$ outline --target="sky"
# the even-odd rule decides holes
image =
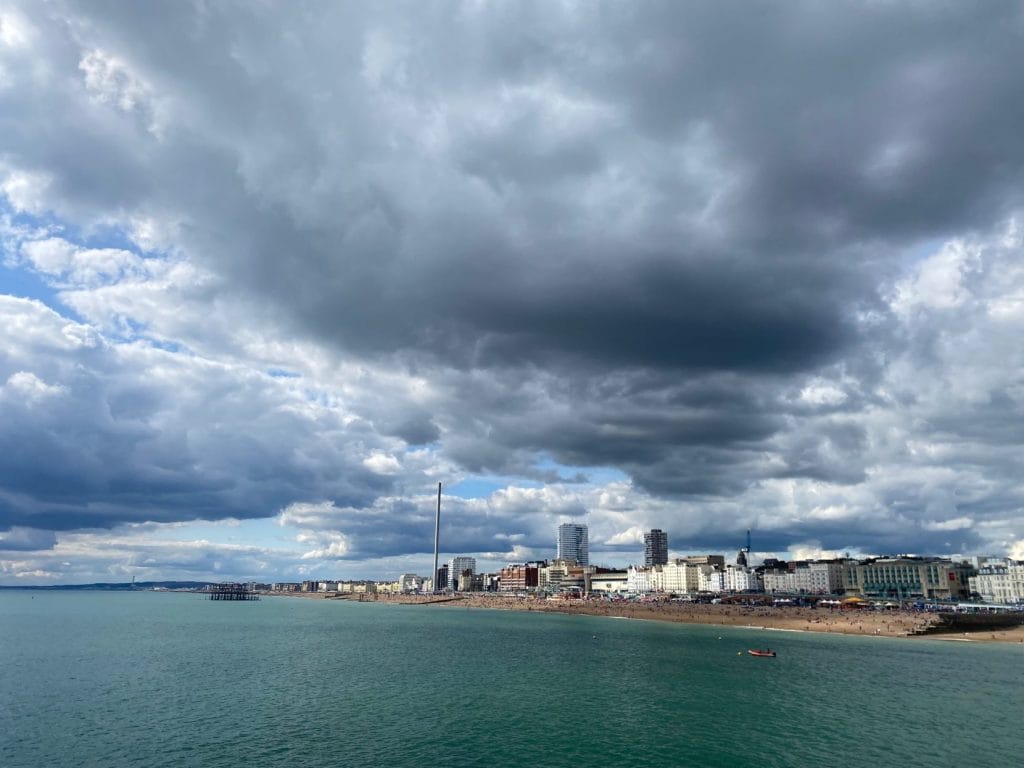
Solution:
[[[903,553],[1024,557],[1024,7],[1015,2],[450,2],[332,3],[0,1],[0,585],[166,580],[390,579],[431,570],[437,483],[443,483],[441,556],[475,555],[480,569],[553,556],[558,523],[587,523],[592,562],[619,567],[642,560],[642,531],[667,530],[671,555],[737,552],[751,531],[754,553],[795,558]]]

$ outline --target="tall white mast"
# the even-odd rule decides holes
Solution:
[[[433,571],[431,577],[431,581],[433,586],[433,590],[436,594],[439,591],[437,581],[438,567],[439,545],[440,514],[441,504],[441,489],[442,485],[439,481],[438,485],[437,508],[435,522],[434,551],[433,566]]]

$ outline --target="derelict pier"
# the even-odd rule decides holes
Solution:
[[[260,594],[250,589],[249,585],[245,584],[213,584],[207,586],[205,590],[208,594],[210,600],[227,601],[256,601],[260,599]]]

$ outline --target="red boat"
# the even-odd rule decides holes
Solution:
[[[763,657],[776,657],[776,652],[769,649],[748,649],[748,654],[752,656]]]

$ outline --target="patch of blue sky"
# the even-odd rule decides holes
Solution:
[[[47,237],[59,237],[84,248],[95,249],[120,249],[143,255],[142,249],[122,227],[112,223],[94,223],[87,229],[59,218],[51,212],[33,214],[13,210],[4,198],[0,197],[0,212],[8,221],[12,229],[33,234],[32,239]]]
[[[103,226],[84,232],[79,227],[61,220],[51,213],[30,214],[13,210],[4,198],[0,196],[0,212],[6,229],[3,253],[0,259],[0,293],[7,295],[38,300],[64,315],[80,321],[80,317],[61,301],[59,291],[52,286],[50,282],[34,270],[22,264],[17,251],[24,242],[52,237],[58,237],[83,248],[114,248],[128,251],[141,255],[139,248],[121,228],[111,225]]]
[[[544,455],[534,464],[539,471],[547,473],[554,472],[566,482],[580,482],[579,478],[585,478],[585,482],[592,484],[603,484],[626,481],[630,478],[620,470],[612,467],[598,466],[590,466],[584,467],[566,465],[558,462],[548,455]]]
[[[176,354],[188,353],[189,351],[186,347],[174,341],[166,339],[154,339],[146,337],[151,346],[162,350]]]
[[[122,317],[119,322],[120,330],[117,334],[112,336],[113,339],[121,341],[130,341],[145,336],[145,326],[138,322],[128,317]]]
[[[33,271],[17,266],[10,266],[0,261],[0,293],[21,298],[35,299],[64,314],[68,314],[68,308],[60,301],[58,293],[37,274]]]
[[[928,238],[914,243],[900,254],[900,265],[904,270],[909,272],[921,262],[939,252],[949,240],[946,238]]]
[[[112,225],[98,227],[86,233],[78,233],[75,242],[84,247],[92,249],[118,249],[131,252],[143,257],[145,253],[122,228]],[[68,236],[64,238],[71,240]]]
[[[588,482],[595,485],[602,485],[612,483],[625,482],[629,482],[630,478],[628,474],[616,468],[610,467],[583,467],[575,470],[583,474],[588,478]]]
[[[267,375],[273,378],[301,378],[301,374],[284,369],[272,368],[266,371]]]
[[[32,232],[40,236],[58,236],[73,240],[82,238],[78,228],[60,219],[51,212],[36,214],[31,214],[13,209],[5,199],[0,196],[0,215],[4,216],[11,228],[16,230]]]
[[[62,307],[56,291],[37,273],[20,265],[19,248],[26,232],[48,232],[57,226],[55,221],[51,222],[42,217],[32,217],[14,212],[3,197],[0,197],[0,213],[3,223],[2,239],[0,239],[0,292],[6,295],[37,300],[55,309]]]

